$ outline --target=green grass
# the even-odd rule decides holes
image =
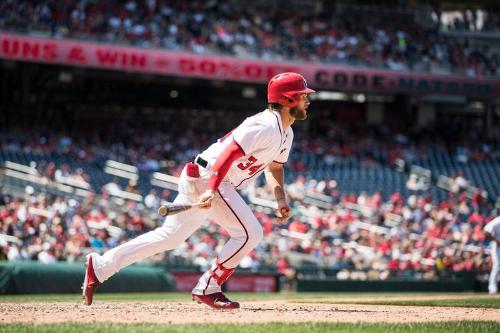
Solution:
[[[464,299],[456,300],[458,299],[438,300],[431,300],[411,301],[407,300],[403,301],[384,301],[362,302],[355,301],[353,302],[347,302],[350,304],[363,304],[386,305],[413,306],[428,306],[445,307],[488,308],[500,309],[500,299],[471,298],[472,299]]]
[[[287,300],[291,302],[298,303],[304,300],[311,303],[338,304],[357,304],[380,305],[456,307],[491,308],[500,309],[500,298],[484,294],[462,293],[380,293],[324,292],[319,293],[306,292],[302,293],[230,293],[231,298],[236,299],[243,302],[248,301],[271,300]],[[96,294],[96,301],[131,301],[142,302],[155,301],[168,302],[191,301],[190,293],[176,293],[110,293]],[[0,295],[0,302],[81,302],[80,294],[62,294],[60,295]],[[424,296],[431,297],[434,295],[441,297],[445,297],[449,295],[451,299],[423,300],[411,300],[415,296]],[[386,297],[396,297],[406,296],[408,299],[396,300],[385,300]],[[357,297],[377,297],[377,300],[356,300]],[[452,297],[458,295],[467,298],[461,299],[453,299]]]
[[[338,297],[343,298],[357,296],[355,295],[368,297],[382,295],[375,293],[351,293],[347,292],[343,293],[320,292],[316,293],[312,292],[307,292],[299,293],[291,292],[289,293],[229,293],[230,297],[242,301],[275,300],[292,300],[309,299],[313,298],[320,299],[334,297]],[[95,295],[95,300],[108,301],[186,301],[191,300],[191,294],[188,292],[148,293],[102,293],[97,292]],[[80,295],[72,294],[57,294],[55,295],[0,295],[0,302],[63,302],[79,300]],[[401,293],[384,293],[385,296],[392,296],[401,295]],[[426,295],[419,292],[418,295]]]
[[[414,296],[430,296],[434,295],[443,296],[467,296],[473,299],[486,299],[492,297],[484,294],[464,293],[426,293],[418,292],[414,293],[386,292],[381,293],[369,292],[356,293],[352,292],[288,292],[286,293],[228,293],[231,297],[240,301],[281,300],[299,301],[305,299],[311,300],[315,299],[320,302],[325,299],[331,304],[334,297],[334,303],[345,303],[346,298],[350,304],[355,297],[379,297],[382,303],[384,298],[389,297],[396,297],[407,296],[409,300]],[[97,292],[95,296],[95,300],[104,301],[188,301],[192,298],[189,292],[147,293],[101,293]],[[35,295],[0,295],[0,302],[63,302],[80,301],[80,294],[59,294],[45,295],[37,294]],[[496,301],[500,301],[497,297]]]
[[[400,305],[405,306],[436,306],[490,308],[500,309],[500,298],[484,294],[464,293],[380,293],[325,292],[317,293],[305,292],[303,293],[230,293],[231,298],[235,299],[242,302],[248,301],[269,300],[286,300],[292,302],[300,302],[306,298],[308,302],[317,303],[344,304]],[[139,302],[158,301],[167,302],[190,301],[190,293],[177,293],[96,293],[96,301],[132,301]],[[64,294],[62,295],[0,295],[0,302],[81,302],[80,294]],[[435,295],[442,298],[450,295],[450,299],[424,300],[412,300],[412,297],[419,296],[424,296],[431,297]],[[398,300],[386,300],[387,297],[396,297],[406,296],[406,299]],[[357,300],[358,297],[365,297],[378,298],[377,300],[365,300],[361,299]],[[457,296],[467,297],[463,299],[452,299]]]
[[[489,308],[500,309],[500,298],[487,295],[474,295],[466,294],[461,296],[467,296],[467,298],[461,299],[450,299],[422,300],[411,300],[412,293],[408,295],[408,299],[404,300],[384,300],[385,294],[380,296],[380,300],[367,300],[369,301],[351,299],[349,300],[343,300],[340,296],[333,300],[331,299],[324,300],[324,299],[311,300],[310,303],[337,304],[351,304],[374,305],[386,305],[409,306],[425,306],[448,307],[484,308]],[[290,300],[293,302],[299,302],[301,301]],[[442,296],[447,294],[436,294]],[[437,295],[435,294],[431,294],[428,296]]]
[[[492,322],[477,322],[464,321],[460,322],[396,324],[377,323],[373,324],[321,323],[283,324],[279,323],[261,324],[248,324],[242,325],[238,324],[172,325],[150,324],[49,324],[40,325],[20,324],[0,324],[0,333],[33,333],[90,333],[94,332],[117,333],[154,333],[158,332],[167,333],[172,332],[179,333],[196,332],[219,333],[287,333],[291,332],[318,333],[332,332],[339,333],[393,333],[397,332],[412,333],[451,333],[500,332],[500,323]]]

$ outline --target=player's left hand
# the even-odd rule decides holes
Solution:
[[[281,224],[285,223],[292,215],[291,213],[291,209],[286,201],[287,200],[279,200],[278,203],[278,210],[281,216],[279,217],[278,218],[278,223]]]

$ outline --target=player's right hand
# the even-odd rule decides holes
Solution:
[[[215,197],[215,191],[211,189],[208,189],[198,197],[198,203],[201,205],[198,207],[203,208],[210,208],[212,202]]]

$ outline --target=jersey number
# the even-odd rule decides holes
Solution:
[[[254,174],[261,168],[263,164],[256,165],[252,165],[258,160],[255,157],[251,156],[247,159],[249,160],[245,163],[242,163],[244,162],[238,164],[237,167],[242,170],[249,170],[249,175],[253,175]]]

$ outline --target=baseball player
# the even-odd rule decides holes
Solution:
[[[500,268],[500,249],[499,245],[500,241],[500,216],[494,219],[487,224],[484,228],[486,240],[491,240],[491,246],[492,268],[491,273],[490,273],[488,289],[490,294],[496,294],[498,290],[497,287],[497,280]]]
[[[185,166],[179,179],[178,195],[173,203],[197,203],[201,205],[173,216],[167,216],[162,226],[108,251],[101,256],[96,253],[88,254],[86,263],[87,267],[82,290],[85,304],[90,305],[95,291],[101,284],[124,267],[143,259],[161,252],[174,249],[184,242],[193,232],[199,228],[206,218],[210,218],[228,231],[230,239],[223,247],[211,268],[203,274],[192,291],[192,298],[199,303],[204,303],[216,309],[232,309],[239,308],[239,303],[229,300],[221,291],[222,284],[228,280],[240,262],[263,238],[263,229],[249,207],[236,190],[242,189],[264,172],[268,183],[273,189],[281,217],[278,221],[283,222],[289,218],[291,213],[284,190],[284,165],[287,161],[291,149],[293,138],[292,124],[297,120],[307,119],[308,95],[315,91],[308,88],[305,80],[302,75],[292,72],[279,74],[268,82],[268,109],[244,120],[240,125],[213,144]]]

